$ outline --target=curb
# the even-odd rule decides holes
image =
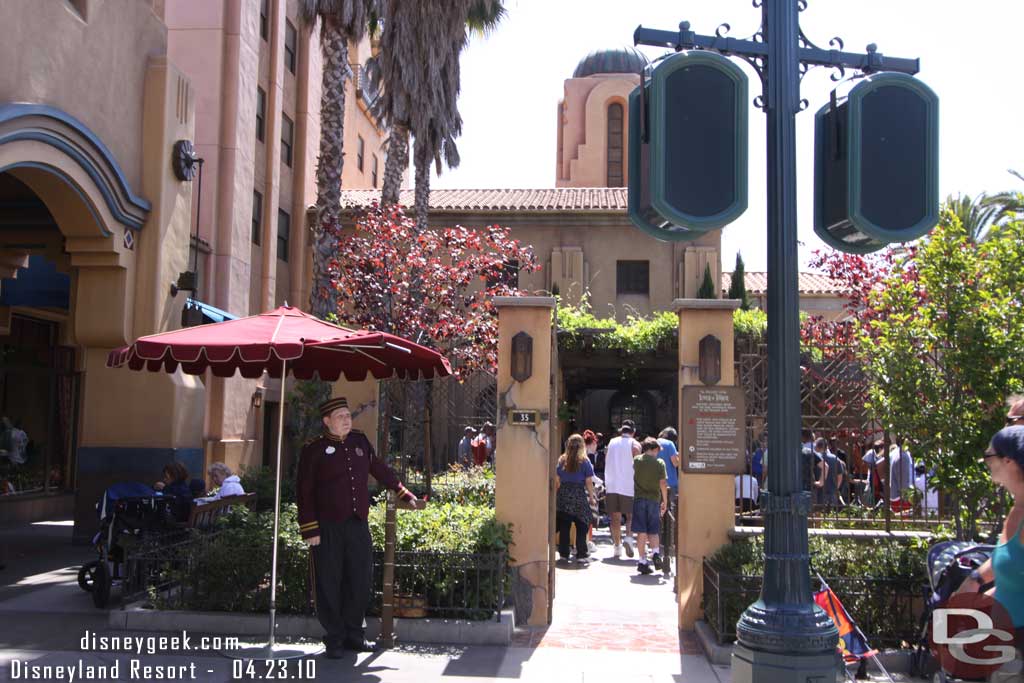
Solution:
[[[715,633],[708,624],[703,621],[696,621],[695,630],[707,659],[715,665],[730,666],[733,649],[732,645],[722,645],[718,643]],[[891,673],[909,673],[911,660],[911,650],[883,650],[878,653],[878,658],[882,665]],[[869,659],[867,667],[869,672],[878,669]]]
[[[695,630],[706,657],[712,664],[724,666],[730,666],[733,646],[719,644],[713,630],[702,620],[695,621]]]
[[[226,612],[206,612],[146,609],[143,602],[136,602],[109,613],[109,624],[112,628],[135,631],[191,631],[214,634],[229,634],[241,636],[267,636],[268,615]],[[513,632],[513,614],[511,610],[502,610],[500,620],[479,621],[427,618],[422,619],[394,618],[395,640],[401,642],[434,644],[510,646]],[[276,618],[277,636],[321,638],[324,632],[317,618],[312,616],[281,615]],[[380,627],[379,618],[367,617],[366,635],[370,640],[378,637]]]

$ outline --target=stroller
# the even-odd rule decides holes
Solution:
[[[929,634],[934,610],[947,602],[973,570],[985,563],[993,553],[995,546],[977,544],[967,541],[946,541],[934,545],[927,554],[927,571],[929,586],[924,589],[925,606],[919,622],[918,638],[911,662],[911,674],[920,677],[934,676],[934,680],[946,682],[949,672],[942,671],[940,663],[931,656]]]
[[[125,577],[124,569],[127,551],[144,543],[158,538],[165,539],[179,529],[173,510],[176,499],[170,496],[163,497],[146,484],[127,482],[113,485],[106,490],[102,499],[96,506],[101,527],[92,540],[98,554],[98,559],[84,564],[78,572],[78,583],[81,589],[91,593],[95,607],[104,608],[108,604],[114,580],[122,581]]]

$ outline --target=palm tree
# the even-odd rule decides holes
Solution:
[[[993,230],[997,230],[1007,220],[1019,219],[1024,212],[1024,193],[1013,191],[1003,191],[985,199],[986,204],[997,209],[997,214],[994,220]],[[1019,180],[1024,181],[1024,175],[1014,169],[1007,171]]]
[[[348,59],[349,40],[357,42],[363,38],[376,6],[373,0],[298,0],[299,17],[311,27],[318,19],[321,24],[320,40],[323,57],[321,111],[321,133],[316,174],[317,190],[316,204],[317,218],[314,228],[313,277],[310,306],[312,315],[322,318],[336,311],[336,302],[330,292],[330,277],[327,264],[337,251],[338,231],[340,224],[340,196],[343,165],[344,119],[346,100],[346,84],[350,74]]]
[[[380,53],[376,71],[383,86],[376,113],[390,128],[382,192],[382,204],[397,203],[402,174],[408,165],[410,132],[414,138],[414,154],[417,228],[424,231],[428,224],[430,165],[434,164],[440,173],[442,157],[449,168],[458,167],[459,157],[455,139],[461,132],[462,121],[457,106],[460,83],[459,59],[468,42],[468,32],[490,32],[507,13],[501,0],[382,0],[383,28]]]
[[[974,198],[967,195],[948,196],[945,202],[945,207],[956,215],[967,232],[972,242],[977,243],[981,242],[1000,215],[1000,208],[992,204],[991,199],[988,195],[982,193]]]

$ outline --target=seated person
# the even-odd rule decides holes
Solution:
[[[218,486],[219,488],[216,493],[195,500],[196,504],[201,504],[210,502],[227,497],[245,495],[245,492],[240,482],[240,478],[225,464],[221,462],[214,462],[207,471],[214,486]]]
[[[189,484],[189,475],[186,467],[180,462],[174,461],[164,466],[162,473],[163,479],[154,484],[154,488],[162,495],[176,497],[176,502],[173,508],[175,516],[178,521],[187,521],[192,501],[192,495]]]

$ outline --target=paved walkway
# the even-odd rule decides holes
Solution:
[[[422,683],[432,681],[474,683],[497,680],[570,683],[731,683],[728,667],[711,667],[692,638],[677,636],[672,586],[659,575],[640,577],[635,570],[635,561],[613,560],[609,541],[603,534],[598,537],[597,561],[584,568],[558,567],[554,620],[550,628],[518,630],[512,647],[415,646],[407,644],[388,651],[338,660],[315,659],[311,670],[316,680],[367,683]],[[251,671],[211,650],[158,650],[153,654],[119,654],[80,647],[87,630],[99,636],[132,636],[148,638],[162,634],[115,631],[107,626],[107,612],[93,608],[89,595],[77,588],[75,564],[92,558],[91,548],[69,546],[70,527],[48,526],[0,530],[0,542],[8,541],[17,548],[0,574],[0,681],[11,680],[14,661],[43,666],[119,665],[118,677],[102,676],[98,680],[132,680],[132,666],[158,666],[163,674],[185,673],[184,679],[205,681],[258,680],[266,677],[261,662]],[[286,672],[295,680],[298,672],[293,661]],[[40,680],[55,680],[54,670]],[[135,681],[142,677],[141,669],[134,669]],[[194,648],[201,634],[191,634]]]

